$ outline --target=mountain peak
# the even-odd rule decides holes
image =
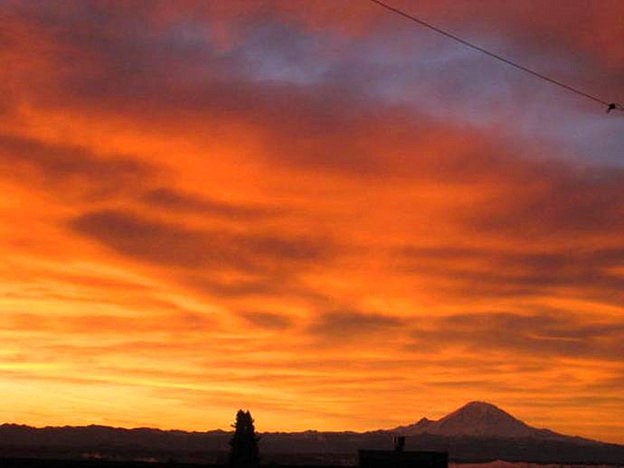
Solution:
[[[427,431],[427,430],[433,423],[434,425],[436,421],[429,420],[428,418],[422,417],[419,421],[413,424],[405,426],[399,426],[393,429],[394,432],[400,433],[403,435],[410,435],[419,434]]]
[[[505,411],[490,403],[482,401],[471,401],[448,415],[441,420],[449,418],[452,416],[457,417],[468,417],[474,419],[481,420],[486,419],[490,420],[495,419],[504,419],[508,420],[511,419],[518,422],[521,422]]]
[[[485,408],[495,410],[502,411],[504,411],[499,408],[493,404],[488,402],[482,401],[471,401],[467,403],[460,409],[474,408],[485,409]]]
[[[435,425],[435,432],[447,435],[494,436],[501,437],[528,437],[535,434],[536,430],[491,403],[480,401],[472,401],[437,421]]]
[[[436,421],[423,418],[416,423],[408,426],[401,426],[393,429],[407,435],[413,435],[426,433],[450,437],[459,436],[492,437],[503,438],[526,437],[536,437],[540,438],[557,436],[557,434],[531,427],[493,404],[482,401],[472,401]]]

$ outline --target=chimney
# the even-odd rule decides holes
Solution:
[[[395,436],[394,439],[394,450],[397,452],[403,452],[405,444],[405,436]]]

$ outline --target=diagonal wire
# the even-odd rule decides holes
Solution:
[[[607,112],[614,110],[624,111],[624,105],[617,103],[609,102],[580,90],[555,79],[551,78],[536,71],[521,65],[467,41],[403,11],[385,3],[379,0],[369,0],[372,2],[390,11],[430,29],[453,40],[502,62],[524,72],[531,74],[538,78],[549,82],[567,90],[589,99],[607,106]]]

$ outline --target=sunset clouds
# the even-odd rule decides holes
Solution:
[[[6,2],[0,5],[0,213],[0,334],[2,421],[46,425],[97,423],[201,430],[227,426],[239,406],[252,410],[259,430],[377,429],[440,416],[470,400],[489,400],[536,426],[622,443],[624,411],[624,211],[624,116],[466,49],[362,0],[293,2]],[[398,2],[393,4],[503,55],[605,99],[621,102],[624,82],[624,6],[620,1]]]

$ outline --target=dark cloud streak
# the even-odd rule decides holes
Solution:
[[[146,178],[156,173],[155,167],[127,156],[119,155],[99,155],[88,149],[77,146],[62,144],[46,143],[35,139],[4,134],[0,134],[0,171],[6,177],[16,179],[41,180],[59,196],[69,193],[82,193],[87,196],[109,196],[116,192],[122,192],[141,184]]]
[[[195,213],[205,215],[211,215],[234,220],[255,220],[270,217],[277,214],[277,210],[260,207],[235,204],[207,198],[164,187],[161,187],[142,194],[139,198],[151,207],[161,209],[167,211]]]
[[[429,319],[427,328],[416,329],[413,333],[414,349],[423,349],[438,350],[442,347],[464,347],[476,354],[506,352],[550,358],[592,359],[614,361],[621,361],[624,357],[624,322],[618,319],[607,321],[588,320],[578,315],[561,312],[548,312],[524,314],[500,312],[461,314]]]
[[[345,310],[340,311],[323,312],[308,328],[308,333],[323,340],[327,339],[331,340],[336,344],[340,344],[341,340],[347,341],[377,334],[382,334],[390,330],[396,329],[401,326],[405,321],[400,318],[385,314],[358,312]]]
[[[150,220],[130,212],[109,210],[86,213],[70,221],[69,225],[75,232],[91,238],[125,256],[165,267],[176,267],[184,269],[210,268],[227,271],[232,270],[247,271],[253,273],[268,273],[291,268],[296,265],[301,266],[327,257],[329,250],[321,241],[310,238],[289,238],[257,233],[246,235],[225,231],[206,231],[190,229],[181,225]]]

